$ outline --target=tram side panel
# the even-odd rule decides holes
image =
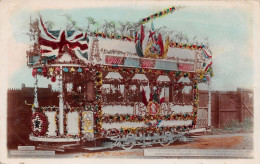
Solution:
[[[148,98],[149,102],[145,104],[141,101],[143,100],[132,102],[129,99],[128,102],[124,102],[119,99],[115,98],[113,102],[110,101],[114,99],[113,95],[104,95],[105,101],[102,107],[102,124],[101,122],[102,127],[99,132],[104,134],[106,136],[111,136],[132,134],[149,133],[158,133],[170,131],[172,132],[177,131],[184,131],[189,129],[194,128],[196,121],[196,106],[194,105],[197,100],[194,96],[196,89],[194,89],[194,79],[187,77],[180,77],[176,83],[171,85],[175,87],[168,87],[168,92],[173,92],[166,95],[173,95],[169,97],[164,97],[164,101],[160,102],[157,102],[153,99]],[[117,85],[113,92],[125,92],[120,89],[120,85]],[[144,88],[136,88],[140,91],[136,95],[143,95],[142,89]],[[157,90],[161,90],[160,91],[161,96],[164,88],[162,87]],[[110,88],[108,87],[106,91],[109,93]],[[145,94],[148,95],[155,96],[151,93]],[[131,94],[135,94],[136,90]],[[135,100],[136,96],[132,98]]]

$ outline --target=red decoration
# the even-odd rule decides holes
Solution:
[[[205,71],[209,70],[207,69],[212,65],[212,61],[210,64],[206,66]]]
[[[39,112],[35,112],[32,117],[31,127],[32,131],[35,136],[42,136],[46,134],[48,125],[47,120],[47,119],[44,113]]]
[[[87,41],[87,35],[80,34],[74,37],[75,38],[71,40],[67,40],[65,33],[65,31],[64,30],[58,38],[57,38],[51,35],[46,29],[43,23],[41,18],[40,17],[41,24],[44,30],[44,33],[50,38],[44,38],[41,36],[38,37],[38,41],[39,45],[41,45],[52,48],[54,50],[59,49],[59,53],[64,53],[64,48],[67,47],[68,47],[69,51],[69,54],[72,55],[72,59],[74,55],[74,54],[72,51],[72,49],[79,47],[81,51],[88,49],[88,45],[86,44],[82,44],[78,41],[77,40],[82,38],[83,39]],[[51,51],[42,49],[41,52],[46,53],[44,52],[50,53]],[[61,56],[61,54],[59,54],[58,58],[62,57]]]
[[[148,103],[144,89],[143,87],[142,92],[142,101],[145,105],[146,107],[148,104]]]
[[[194,69],[194,64],[180,63],[178,66],[179,70],[182,71],[193,71]]]
[[[162,97],[160,100],[160,104],[165,102],[165,97]]]
[[[122,57],[106,56],[106,59],[105,60],[107,64],[108,64],[123,65],[124,61],[124,58]]]
[[[56,81],[56,77],[54,75],[51,79],[52,82],[55,82]]]
[[[159,33],[158,38],[158,42],[156,43],[160,46],[161,52],[162,53],[158,56],[162,56],[164,53],[164,49],[163,40],[161,34],[162,33]]]
[[[49,33],[44,25],[42,20],[40,16],[40,21],[45,33],[46,33],[46,35],[53,39],[57,39],[55,38]]]
[[[154,116],[155,115],[159,114],[161,109],[160,110],[160,106],[157,102],[151,101],[150,101],[147,107],[148,112],[149,114]]]
[[[37,69],[35,67],[32,72],[32,76],[35,77],[37,72]]]
[[[141,31],[140,36],[141,34],[140,43],[142,49],[142,44],[145,37],[145,34],[143,25],[141,25]]]
[[[141,59],[141,67],[146,68],[153,68],[155,65],[155,61],[154,60],[146,59]]]
[[[61,69],[62,68],[58,67],[54,70],[57,72],[61,70]]]
[[[47,75],[47,69],[45,67],[43,70],[43,76],[46,77]]]
[[[62,32],[62,33],[59,41],[52,41],[45,39],[40,36],[38,42],[39,40],[39,44],[42,45],[49,47],[50,47],[55,50],[55,49],[59,49],[59,53],[63,52],[63,48],[65,45],[69,45],[67,46],[71,49],[75,49],[74,48],[78,47],[81,49],[79,50],[84,50],[88,49],[88,45],[86,44],[82,44],[77,41],[78,42],[73,42],[66,40],[65,33],[65,31]]]

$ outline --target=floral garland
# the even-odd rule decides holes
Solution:
[[[115,101],[117,102],[103,102],[103,106],[113,106],[117,105],[130,106],[135,106],[133,105],[137,102],[121,102]]]
[[[124,121],[135,122],[139,122],[157,120],[191,120],[191,119],[193,120],[195,116],[194,117],[193,113],[187,113],[183,114],[179,114],[163,115],[152,115],[154,116],[148,115],[143,116],[137,115],[124,114],[106,115],[107,114],[102,115],[102,117],[101,121],[105,123],[126,122]]]
[[[43,65],[50,64],[55,64],[53,63],[58,64],[75,64],[82,65],[86,65],[86,64],[83,60],[79,59],[78,59],[74,57],[74,59],[69,61],[58,61],[58,58],[57,58],[50,60],[49,60],[46,62],[43,61],[44,57],[41,56],[40,61],[39,59],[39,63],[34,63],[28,64],[28,66],[29,68],[40,67]]]
[[[205,47],[205,45],[197,46],[199,45],[188,44],[180,43],[171,41],[170,45],[168,45],[172,48],[180,48],[194,50],[200,50]]]
[[[97,65],[88,64],[84,64],[84,66],[76,67],[77,66],[65,67],[61,68],[60,66],[54,67],[55,66],[47,67],[46,65],[40,66],[35,66],[32,71],[32,74],[33,78],[36,74],[42,76],[43,76],[47,78],[51,78],[51,81],[54,82],[56,81],[56,76],[59,76],[62,70],[63,71],[65,76],[68,72],[69,73],[73,75],[80,75],[84,77],[87,73],[88,75],[90,74],[92,75],[97,68]],[[93,76],[92,78],[94,78]]]
[[[102,116],[102,95],[101,97],[102,91],[102,86],[103,82],[102,75],[102,69],[99,65],[97,69],[96,68],[95,84],[96,96],[95,100],[96,98],[95,104],[97,108],[97,109],[94,114],[94,123],[95,121],[94,128],[94,133],[95,137],[100,137],[101,134],[99,132],[102,126],[102,120],[101,122]]]
[[[103,66],[103,71],[116,72],[121,72],[127,75],[129,75],[133,73],[150,73],[154,75],[171,75],[173,77],[189,77],[193,78],[195,77],[195,73],[187,72],[176,71],[162,70],[151,69],[143,68],[129,68],[114,66]]]
[[[59,136],[60,135],[59,126],[59,110],[57,110],[55,114],[55,121],[54,119],[56,127],[55,133],[56,131],[56,136]]]
[[[195,80],[194,85],[194,106],[193,117],[194,115],[193,123],[194,127],[195,127],[197,120],[197,113],[199,106],[199,94],[197,80]]]
[[[210,66],[206,71],[202,69],[203,70],[199,69],[195,71],[198,73],[198,79],[203,82],[206,82],[210,80],[211,79],[209,78],[214,76],[214,74],[212,70],[212,66]]]
[[[54,111],[58,111],[59,108],[55,106],[51,107],[50,106],[48,107],[36,107],[38,108],[34,107],[33,108],[34,110],[38,112],[44,112],[49,111],[47,112]]]
[[[107,136],[114,136],[130,134],[137,134],[152,133],[150,134],[166,132],[170,131],[172,132],[181,131],[185,131],[189,130],[193,128],[193,125],[188,125],[190,126],[160,126],[162,127],[155,126],[145,127],[129,128],[125,128],[115,129],[117,128],[107,129],[107,130],[102,128],[101,130],[100,128],[100,132],[104,137]]]
[[[122,80],[120,79],[107,78],[103,80],[105,84],[106,83],[121,83],[125,81],[123,78]],[[129,82],[132,83],[142,83],[143,85],[147,85],[148,84],[148,80],[144,80],[134,79],[129,79]]]
[[[63,133],[66,137],[68,133],[67,128],[67,114],[64,110],[63,117],[63,128],[64,126],[63,131]]]
[[[34,135],[38,137],[38,136],[42,136],[46,134],[48,127],[49,123],[48,122],[45,114],[40,112],[36,112],[34,113],[33,113],[31,121],[31,126],[32,132]]]
[[[149,126],[150,127],[159,127],[160,124],[162,120],[156,120],[156,122],[152,123],[149,121],[145,121],[145,124]]]
[[[78,112],[86,110],[85,109],[85,107],[71,107],[64,109],[65,113],[74,112],[78,111],[76,112]]]

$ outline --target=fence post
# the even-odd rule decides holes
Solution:
[[[238,113],[239,117],[239,121],[242,122],[243,120],[243,113],[244,115],[242,104],[243,106],[242,102],[243,104],[242,99],[242,90],[243,89],[239,88],[237,90],[238,95],[237,93],[238,97],[238,111],[239,109]]]
[[[211,98],[212,94],[211,96],[211,83],[209,80],[208,85],[208,125],[210,128],[212,124],[211,121],[212,117],[211,116],[212,109],[211,108],[211,100],[212,102]]]
[[[217,121],[217,125],[219,129],[220,127],[220,95],[219,91],[216,91],[215,96],[216,94],[215,101],[215,105],[216,103],[215,108]]]

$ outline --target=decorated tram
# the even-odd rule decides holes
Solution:
[[[129,149],[136,145],[158,144],[167,145],[177,140],[185,140],[185,134],[196,130],[197,118],[197,112],[199,107],[198,82],[208,82],[212,74],[212,59],[210,51],[203,45],[185,44],[172,41],[169,37],[156,32],[153,28],[148,32],[144,30],[144,26],[140,24],[137,31],[131,31],[125,36],[105,33],[51,30],[46,28],[43,21],[39,19],[31,23],[31,29],[35,42],[27,52],[28,66],[32,68],[32,75],[35,79],[35,96],[32,108],[31,128],[32,132],[29,138],[37,143],[75,143],[86,146],[96,143],[108,144],[112,147],[120,147],[124,149]],[[59,106],[41,106],[37,99],[37,87],[39,76],[42,76],[57,84],[59,88]]]

